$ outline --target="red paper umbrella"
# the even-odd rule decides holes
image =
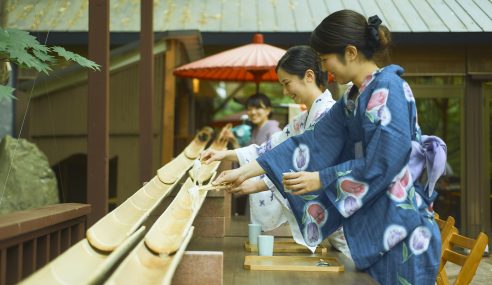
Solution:
[[[258,87],[259,82],[264,81],[277,81],[277,77],[275,68],[280,58],[285,54],[286,50],[263,43],[263,34],[255,34],[253,38],[253,43],[242,46],[213,55],[179,67],[174,70],[174,75],[182,77],[226,81],[249,81],[256,82]]]

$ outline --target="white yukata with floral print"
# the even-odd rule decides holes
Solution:
[[[290,209],[289,203],[266,176],[251,179],[263,179],[271,191],[266,191],[249,195],[251,222],[261,224],[264,231],[272,230],[287,222],[289,223],[294,239],[297,243],[304,245],[314,251],[316,247],[308,246],[305,242],[295,218]],[[235,150],[241,166],[248,163],[286,140],[290,137],[304,133],[305,130],[313,128],[314,126],[335,103],[330,92],[327,90],[317,98],[309,111],[305,111],[299,114],[280,132],[273,134],[271,138],[260,146],[256,145],[252,145]],[[346,255],[351,257],[342,231],[341,229],[332,234],[328,239],[336,248],[340,250]],[[307,156],[302,158],[309,159]]]

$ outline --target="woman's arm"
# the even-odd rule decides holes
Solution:
[[[299,114],[293,118],[292,122],[286,125],[283,130],[276,128],[278,131],[271,133],[268,140],[259,145],[254,144],[241,148],[235,150],[240,165],[246,164],[255,159],[259,156],[275,147],[280,144],[286,140],[291,136],[296,135],[295,131],[294,131],[292,126],[293,122],[300,121],[304,121],[308,113],[304,112]]]
[[[319,172],[312,172],[303,171],[297,172],[285,173],[283,177],[282,183],[285,190],[291,190],[293,195],[300,195],[319,190],[322,186]]]
[[[224,184],[228,184],[233,188],[237,187],[241,184],[247,179],[266,173],[255,160],[251,162],[234,170],[223,171],[216,180],[212,183],[213,185]]]
[[[238,186],[239,187],[225,189],[227,192],[235,194],[239,196],[261,192],[269,190],[267,184],[262,180],[254,180],[248,179]]]
[[[364,108],[359,110],[362,116],[362,127],[364,142],[364,154],[362,158],[350,160],[324,168],[319,171],[320,185],[330,200],[344,217],[349,217],[384,191],[388,192],[390,198],[398,202],[404,202],[408,189],[412,187],[412,179],[406,167],[411,147],[411,129],[408,110],[409,108],[401,87],[397,82],[385,81],[379,83],[369,97],[368,102]],[[299,184],[307,182],[293,177],[284,183],[303,193],[312,192],[306,187],[302,188]],[[267,161],[261,163],[268,164],[271,162]]]
[[[208,164],[215,161],[220,161],[224,160],[233,161],[238,161],[235,150],[228,150],[220,151],[212,149],[208,149],[204,151],[200,154],[200,159],[204,164]]]
[[[277,132],[272,133],[270,138],[265,142],[259,146],[255,144],[250,145],[245,147],[239,148],[232,150],[219,151],[211,149],[208,149],[202,152],[200,159],[206,164],[216,161],[220,161],[225,160],[238,162],[242,165],[246,164],[255,159],[263,152],[268,150],[285,140],[288,136],[284,133],[289,133],[289,124],[284,129],[284,131],[280,131],[278,127],[276,128]]]
[[[284,187],[282,182],[285,176],[290,178],[290,173],[301,172],[312,172],[332,166],[339,162],[340,156],[347,143],[347,130],[345,124],[345,113],[343,101],[339,101],[317,122],[313,130],[309,130],[300,135],[291,137],[285,142],[259,157],[257,161],[266,172],[269,178],[279,191],[283,192]]]

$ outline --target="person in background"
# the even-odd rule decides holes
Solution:
[[[249,120],[253,126],[250,141],[245,145],[259,145],[267,141],[275,133],[282,130],[279,127],[279,122],[275,120],[271,120],[272,114],[272,106],[271,101],[264,93],[257,93],[248,97],[247,101],[245,103],[246,112]],[[250,209],[246,210],[249,204],[251,209],[254,203],[262,199],[261,195],[250,193],[248,202],[246,195],[236,195],[236,214],[249,214],[252,221],[256,221],[255,215]],[[238,139],[233,133],[238,129],[234,129],[227,135],[230,139],[233,149],[238,149],[240,146]],[[233,164],[233,168],[237,168],[237,164]]]
[[[245,103],[247,117],[252,126],[252,133],[249,126],[246,128],[240,128],[241,126],[247,124],[243,118],[243,124],[233,128],[225,134],[233,149],[241,147],[241,145],[260,144],[268,140],[271,136],[273,134],[281,130],[279,127],[279,122],[275,120],[271,120],[272,114],[272,105],[270,100],[264,93],[257,93],[248,97],[247,101]],[[241,141],[237,132],[251,132],[251,134],[245,133],[240,137],[250,138],[247,142]]]
[[[271,120],[272,114],[272,105],[270,100],[264,93],[258,93],[250,96],[247,100],[245,104],[247,112],[248,117],[252,124],[253,124],[253,128],[251,140],[248,144],[255,144],[259,145],[270,139],[273,134],[281,130],[279,127],[279,122],[275,120]]]

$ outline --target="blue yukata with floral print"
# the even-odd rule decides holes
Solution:
[[[275,185],[288,200],[306,242],[313,247],[342,225],[356,267],[367,272],[381,284],[434,284],[440,260],[441,242],[440,233],[433,216],[432,203],[437,194],[416,182],[419,177],[412,177],[409,165],[412,141],[420,142],[420,131],[417,121],[416,105],[410,86],[400,77],[404,70],[393,64],[377,71],[367,78],[359,90],[353,85],[312,130],[291,138],[258,158],[258,162]],[[319,171],[323,188],[317,191],[298,196],[286,192],[282,184],[282,174],[291,171]]]

